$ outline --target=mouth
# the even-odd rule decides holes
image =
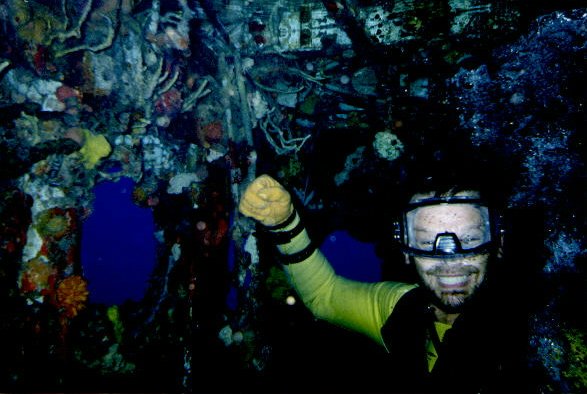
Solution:
[[[437,275],[436,277],[439,285],[445,289],[457,289],[465,287],[469,283],[470,275]]]

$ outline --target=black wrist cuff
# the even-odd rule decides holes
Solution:
[[[280,254],[279,257],[281,264],[286,265],[292,264],[299,263],[305,260],[312,255],[312,254],[316,249],[316,247],[312,241],[310,244],[300,251],[292,254]]]
[[[293,229],[285,231],[269,231],[268,234],[269,237],[274,244],[279,245],[288,243],[295,237],[302,232],[305,228],[303,224],[300,220],[296,226]]]
[[[296,210],[294,209],[293,208],[292,212],[285,221],[279,224],[272,226],[265,226],[264,224],[263,228],[268,231],[274,231],[285,228],[286,227],[294,221],[296,216]]]

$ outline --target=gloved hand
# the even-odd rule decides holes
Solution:
[[[292,213],[294,209],[289,192],[277,181],[268,175],[261,175],[254,180],[246,189],[241,199],[239,206],[240,212],[246,216],[251,217],[266,226],[274,226],[283,223]]]

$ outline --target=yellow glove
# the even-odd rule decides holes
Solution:
[[[283,223],[292,213],[294,209],[289,192],[278,182],[268,175],[261,175],[254,180],[246,189],[242,197],[239,205],[239,209],[242,214],[246,216],[251,217],[266,226],[274,226]]]

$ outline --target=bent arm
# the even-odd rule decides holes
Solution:
[[[239,204],[239,209],[241,213],[258,221],[263,226],[281,254],[282,260],[291,282],[304,303],[317,317],[364,334],[383,345],[380,330],[400,298],[415,286],[393,282],[365,283],[350,280],[337,275],[325,257],[311,242],[306,230],[293,206],[289,192],[277,181],[269,175],[264,174],[256,178],[245,190]]]
[[[302,301],[316,317],[358,332],[368,336],[380,344],[384,345],[380,330],[401,296],[415,286],[397,282],[388,282],[368,283],[351,280],[337,275],[329,262],[319,249],[312,247],[308,232],[304,229],[287,242],[276,246],[287,262],[287,256],[294,256],[301,252],[299,260],[285,265],[284,268],[291,282]],[[281,229],[272,232],[276,233],[290,231],[301,225],[299,216],[295,213],[296,216],[292,223]]]

